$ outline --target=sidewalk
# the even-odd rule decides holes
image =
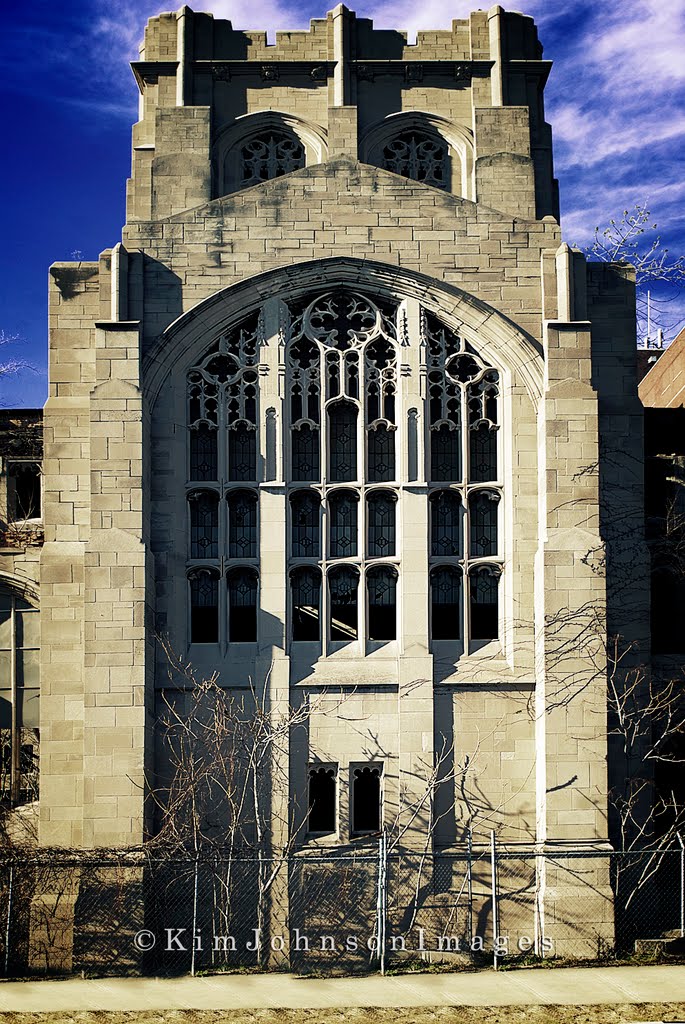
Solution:
[[[374,976],[360,978],[310,979],[278,974],[221,976],[193,978],[68,979],[61,981],[0,982],[0,1011],[31,1012],[90,1010],[120,1011],[193,1009],[202,1010],[288,1009],[366,1007],[493,1006],[540,1004],[563,1005],[685,1002],[685,966],[650,966],[524,970],[436,975],[414,975],[386,978]]]

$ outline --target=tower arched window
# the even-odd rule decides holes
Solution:
[[[449,489],[443,489],[432,492],[430,496],[430,513],[431,555],[441,557],[460,557],[463,553],[463,508],[460,493]]]
[[[219,573],[217,569],[209,568],[199,568],[191,571],[188,576],[190,591],[190,637],[191,643],[217,643],[219,639],[219,602],[218,595]]]
[[[357,474],[357,407],[349,402],[341,401],[329,406],[328,417],[329,445],[329,479],[335,483],[355,481]]]
[[[397,619],[397,572],[394,566],[375,566],[367,569],[368,619],[368,639],[372,641],[390,641],[396,639]]]
[[[497,638],[499,633],[499,585],[501,570],[499,566],[486,565],[472,568],[470,572],[470,619],[471,639],[475,641],[488,641]]]
[[[305,151],[303,145],[294,133],[274,129],[252,138],[241,146],[241,174],[240,187],[244,188],[269,180],[305,166]]]
[[[330,558],[348,558],[358,555],[358,505],[359,497],[357,492],[348,490],[338,490],[331,493],[328,500],[329,534],[329,540],[328,553]]]
[[[481,490],[471,494],[469,498],[470,544],[470,552],[473,557],[497,556],[498,543],[498,507],[500,496],[497,491]]]
[[[430,576],[431,611],[431,633],[433,640],[459,641],[462,637],[462,617],[461,596],[462,574],[461,568],[449,565],[432,568]]]
[[[320,528],[321,506],[321,499],[318,493],[310,490],[294,492],[290,497],[291,519],[291,552],[293,557],[321,558],[321,533]]]
[[[406,177],[443,189],[449,187],[448,160],[447,144],[437,132],[424,132],[412,129],[399,134],[385,145],[383,152],[383,166],[388,170]]]

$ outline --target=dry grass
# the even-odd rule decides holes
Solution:
[[[226,1011],[185,1010],[112,1012],[98,1011],[39,1013],[0,1013],[0,1024],[626,1024],[649,1021],[685,1022],[685,1002],[662,1004],[649,1003],[570,1006],[545,1006],[541,1005],[490,1007],[469,1007],[359,1008],[288,1010],[263,1009]]]

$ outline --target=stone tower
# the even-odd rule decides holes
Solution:
[[[626,554],[609,550],[613,474],[628,473],[642,440],[634,371],[633,287],[626,268],[592,267],[561,241],[549,125],[544,121],[543,92],[549,70],[532,19],[494,7],[453,23],[451,30],[420,32],[415,45],[340,5],[305,31],[276,33],[276,43],[186,7],[150,20],[134,71],[141,95],[122,239],[95,262],[52,266],[50,297],[50,395],[45,411],[45,544],[42,554],[42,842],[87,847],[136,845],[146,836],[144,785],[153,764],[152,727],[168,674],[154,637],[162,633],[202,674],[217,671],[226,688],[265,687],[272,710],[315,701],[306,734],[293,737],[287,759],[291,802],[304,809],[299,843],[326,846],[405,818],[404,843],[449,848],[497,829],[503,843],[560,851],[607,843],[607,748],[603,646],[606,630],[629,632],[640,615],[607,596],[607,576]],[[471,764],[465,785],[438,788],[432,822],[409,813],[446,750],[456,765]],[[546,879],[547,907],[562,915],[575,899],[573,884]],[[333,804],[330,817],[307,823],[308,788],[321,785]],[[605,927],[600,902],[587,912],[595,929]],[[641,509],[640,480],[629,479],[630,501]],[[601,476],[599,435],[613,460]],[[324,706],[344,696],[345,717]]]

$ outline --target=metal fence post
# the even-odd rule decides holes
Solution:
[[[378,863],[377,923],[377,938],[378,944],[377,955],[379,959],[381,976],[385,974],[386,915],[387,891],[387,838],[384,830],[379,837]]]
[[[678,840],[680,845],[680,931],[681,937],[685,937],[685,846],[681,834],[677,833]]]
[[[472,852],[472,832],[470,827],[467,834],[467,883],[468,905],[468,930],[469,942],[472,943],[473,939],[473,875]]]
[[[10,944],[11,934],[11,920],[13,893],[13,865],[10,865],[9,870],[7,915],[6,919],[5,942],[4,974],[7,978],[9,971]]]
[[[493,938],[493,966],[496,971],[498,968],[498,940],[499,924],[498,919],[497,884],[496,841],[494,829],[491,832],[491,873],[492,895],[492,916]]]

